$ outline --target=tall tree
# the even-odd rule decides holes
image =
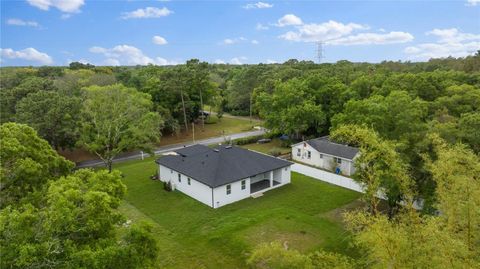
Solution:
[[[435,153],[433,157],[425,156],[428,161],[428,168],[437,184],[436,190],[439,214],[433,216],[429,215],[423,215],[409,207],[404,210],[394,218],[390,219],[383,215],[373,215],[363,212],[353,212],[345,215],[348,228],[353,234],[355,245],[363,250],[365,262],[371,268],[478,268],[480,264],[480,203],[480,158],[461,144],[450,146],[436,136],[431,136]]]
[[[0,172],[0,178],[1,182],[0,186],[0,208],[10,205],[18,204],[20,200],[29,196],[37,190],[42,189],[46,182],[50,179],[65,175],[70,172],[74,165],[57,154],[47,142],[39,137],[34,129],[23,124],[11,123],[5,123],[0,126],[0,157],[1,161]]]
[[[2,210],[0,214],[0,244],[2,248],[0,255],[0,264],[2,268],[144,268],[153,265],[158,254],[158,249],[149,227],[144,225],[136,225],[125,228],[121,227],[125,222],[123,216],[117,210],[126,191],[119,172],[110,173],[103,171],[79,170],[73,174],[54,181],[50,181],[48,188],[42,192],[42,201],[38,204],[28,204],[16,209],[9,207]]]
[[[256,105],[261,115],[265,120],[266,127],[276,132],[299,135],[308,132],[317,133],[321,131],[325,120],[325,116],[320,105],[315,105],[314,96],[310,93],[306,84],[299,80],[294,79],[284,83],[279,83],[272,94],[269,94],[264,92],[259,94]]]
[[[394,214],[399,207],[401,201],[407,199],[406,202],[412,203],[412,182],[407,173],[406,167],[397,153],[393,144],[380,138],[377,133],[370,129],[353,125],[344,125],[334,130],[331,134],[332,139],[341,141],[360,148],[360,153],[355,162],[356,173],[352,176],[356,181],[363,185],[365,193],[364,198],[369,205],[370,212],[374,215],[378,215],[379,194],[385,193],[389,204],[390,216]]]
[[[43,78],[33,77],[28,77],[22,81],[20,85],[10,89],[3,89],[0,92],[0,99],[1,117],[0,119],[2,123],[10,121],[14,121],[15,116],[16,112],[16,104],[22,99],[31,93],[35,93],[41,90],[47,91],[56,90],[52,80]]]
[[[334,127],[346,124],[364,124],[371,127],[380,134],[384,138],[397,140],[406,139],[416,134],[416,137],[423,137],[422,132],[426,131],[424,120],[427,114],[427,108],[425,102],[418,99],[412,99],[406,91],[393,91],[386,97],[379,95],[375,95],[367,99],[359,100],[352,100],[347,103],[343,112],[334,116],[332,120],[332,126]]]
[[[480,158],[463,144],[458,144],[451,146],[447,145],[444,141],[434,135],[429,138],[433,141],[435,158],[429,160],[428,167],[432,174],[435,182],[437,183],[436,192],[438,200],[437,206],[441,214],[441,219],[447,230],[461,240],[472,254],[480,258]]]
[[[139,92],[134,89],[118,85],[114,85],[101,87],[97,86],[92,86],[85,89],[86,97],[84,104],[82,126],[79,144],[98,156],[104,163],[111,172],[113,159],[120,153],[130,150],[139,149],[147,151],[151,151],[151,144],[157,142],[160,137],[160,132],[163,122],[158,113],[151,111],[153,105],[149,94]]]
[[[16,114],[15,118],[17,122],[27,124],[37,130],[38,134],[45,139],[56,149],[73,148],[78,138],[78,125],[80,121],[81,99],[77,97],[66,96],[54,91],[40,91],[35,93],[30,94],[18,102],[16,108]]]

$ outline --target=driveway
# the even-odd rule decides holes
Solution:
[[[262,135],[266,133],[266,130],[262,128],[263,129],[259,130],[244,132],[223,136],[209,138],[193,142],[188,142],[176,144],[159,147],[154,150],[155,155],[158,155],[175,150],[188,146],[195,144],[210,145],[212,144],[223,143],[227,137],[232,140],[254,136]],[[142,158],[142,154],[139,150],[135,152],[127,153],[120,156],[114,159],[114,163],[131,160],[140,159]],[[76,168],[80,168],[93,167],[103,165],[102,161],[100,159],[84,161],[76,163]],[[144,157],[148,157],[148,154],[144,154],[143,153]]]

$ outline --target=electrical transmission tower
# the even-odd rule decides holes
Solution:
[[[318,43],[317,41],[317,60],[319,64],[322,63],[322,59],[324,59],[325,58],[324,53],[324,49],[323,47],[324,43],[323,41],[319,41]]]

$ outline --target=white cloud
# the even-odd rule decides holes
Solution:
[[[437,37],[437,42],[427,43],[423,43],[405,48],[404,51],[411,59],[420,60],[427,60],[431,58],[442,58],[451,56],[454,57],[465,57],[480,49],[480,35],[476,34],[464,33],[455,28],[451,28],[447,29],[435,29],[425,34]]]
[[[274,64],[279,63],[277,61],[273,60],[267,59],[266,63],[269,64]]]
[[[224,39],[223,42],[223,44],[228,45],[234,44],[236,42],[232,39]]]
[[[301,19],[293,14],[289,14],[285,15],[281,18],[278,21],[276,25],[276,26],[281,27],[293,25],[302,25],[303,23]]]
[[[12,19],[8,19],[7,22],[8,25],[23,26],[39,27],[39,24],[37,22],[33,21],[25,21],[21,19],[11,18]]]
[[[462,41],[478,40],[480,39],[480,35],[478,34],[463,33],[458,30],[459,29],[454,28],[450,28],[448,29],[435,29],[426,33],[427,35],[431,35],[435,36],[439,38],[438,42],[443,43],[464,42]]]
[[[107,66],[119,66],[121,65],[119,60],[117,59],[111,58],[109,58],[105,60],[104,63]]]
[[[248,41],[249,40],[243,37],[239,37],[237,38],[228,38],[223,40],[222,43],[224,45],[231,45],[242,42]]]
[[[166,39],[160,36],[155,36],[152,38],[152,42],[158,45],[166,45],[168,43]]]
[[[62,14],[60,18],[64,20],[68,19],[73,15],[66,13],[64,14]]]
[[[475,5],[480,4],[480,0],[467,0],[467,1],[466,5],[469,6],[477,6]]]
[[[1,58],[16,59],[18,59],[30,61],[37,62],[43,65],[48,65],[53,63],[53,59],[47,54],[42,52],[37,51],[35,48],[27,48],[22,50],[16,51],[10,48],[5,48],[7,49],[0,49],[0,52]]]
[[[165,7],[161,8],[151,7],[147,7],[143,9],[138,9],[134,11],[128,12],[124,12],[122,17],[123,19],[142,18],[157,18],[167,16],[173,13],[174,12]]]
[[[243,56],[239,57],[235,57],[230,60],[230,64],[239,65],[245,64],[244,63],[244,61],[248,59],[247,58]]]
[[[256,30],[262,31],[260,30],[268,30],[269,28],[269,27],[264,25],[260,23],[257,23],[256,28]]]
[[[112,48],[106,48],[95,46],[90,48],[89,51],[93,53],[102,54],[108,58],[104,61],[110,65],[146,65],[150,64],[159,65],[174,65],[179,63],[175,61],[169,61],[165,59],[160,57],[152,58],[146,55],[139,49],[135,47],[127,45],[118,45]]]
[[[294,26],[295,30],[289,31],[279,36],[279,38],[289,41],[302,42],[317,42],[321,41],[329,45],[374,45],[389,44],[404,43],[412,41],[415,37],[413,35],[407,32],[397,31],[386,32],[384,28],[380,28],[380,33],[364,32],[370,29],[369,26],[356,23],[343,23],[331,20],[323,23],[307,23]],[[281,21],[285,16],[279,20],[278,26],[282,26]],[[302,20],[298,18],[300,22]]]
[[[368,29],[368,27],[360,25],[361,24],[351,23],[345,24],[331,20],[330,21],[318,24],[313,23],[309,24],[305,24],[297,27],[297,31],[290,31],[280,36],[280,38],[291,41],[295,41],[312,42],[329,40],[336,39],[347,36],[356,30],[361,30]]]
[[[373,44],[378,45],[383,44],[387,44],[404,43],[412,41],[415,38],[410,33],[404,32],[391,32],[386,34],[370,33],[361,33],[354,35],[347,36],[342,38],[335,39],[331,41],[326,42],[326,44],[337,45],[369,45]]]
[[[252,40],[251,43],[255,45],[259,44],[260,43],[256,40]]]
[[[217,59],[213,62],[216,64],[226,64],[225,61],[224,61],[220,59]]]
[[[245,9],[259,9],[272,8],[273,6],[273,4],[271,4],[263,2],[258,2],[256,3],[252,3],[248,4],[243,7]]]
[[[80,8],[84,5],[84,0],[27,0],[27,2],[31,5],[36,7],[42,10],[49,10],[51,6],[52,7],[56,8],[63,12],[70,13],[76,13],[80,12]]]

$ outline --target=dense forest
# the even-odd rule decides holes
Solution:
[[[391,240],[404,240],[396,245],[398,261],[409,263],[408,253],[429,251],[438,246],[437,260],[419,259],[411,267],[422,267],[429,262],[445,265],[442,255],[457,265],[460,260],[466,265],[458,268],[473,268],[479,264],[477,253],[480,246],[478,200],[479,189],[480,119],[480,52],[465,58],[434,59],[419,63],[406,62],[354,63],[346,61],[318,64],[308,61],[290,60],[282,64],[235,65],[211,64],[192,59],[181,65],[162,67],[158,66],[106,67],[75,62],[66,67],[5,67],[0,70],[0,91],[2,134],[1,206],[2,246],[9,244],[10,251],[2,254],[2,266],[14,260],[17,252],[23,253],[13,269],[33,264],[39,267],[57,267],[54,261],[65,259],[79,267],[111,268],[116,262],[126,268],[142,267],[156,257],[147,248],[153,248],[148,227],[134,226],[116,234],[109,231],[120,217],[114,212],[125,192],[118,173],[112,170],[112,159],[121,152],[138,149],[149,150],[163,135],[187,131],[207,106],[220,117],[224,114],[261,117],[271,136],[288,135],[291,142],[329,134],[335,139],[361,148],[363,165],[355,178],[370,188],[365,195],[369,213],[348,216],[350,229],[358,234],[357,244],[369,249],[365,255],[370,263],[362,264],[328,253],[317,253],[310,257],[283,250],[280,246],[270,245],[256,251],[247,263],[253,266],[270,255],[285,257],[274,268],[336,268],[367,267],[389,255],[387,243],[379,244],[374,232],[389,234]],[[66,161],[49,148],[48,144],[56,150],[82,148],[91,152],[103,160],[111,172],[73,171],[73,163]],[[387,216],[378,215],[375,194],[380,187],[386,192],[388,208]],[[36,223],[37,227],[43,227],[42,239],[34,239],[38,234],[28,228],[24,235],[6,237],[26,223]],[[420,200],[424,210],[419,214],[400,212],[402,204]],[[65,208],[76,204],[85,207],[67,213],[70,220],[81,219],[85,227],[68,226],[68,219],[62,218]],[[57,255],[51,248],[59,246],[59,241],[49,241],[53,236],[69,247],[68,251]],[[50,261],[28,260],[28,255],[50,257]],[[451,205],[463,195],[468,196],[458,209]],[[102,266],[94,266],[99,256],[108,258]],[[126,261],[119,258],[128,253],[139,259]],[[43,239],[45,244],[32,245],[22,243]],[[101,227],[92,225],[88,217],[105,224]],[[395,225],[388,222],[397,216],[400,220]],[[443,217],[425,218],[441,212]],[[448,177],[453,170],[460,178]],[[97,209],[90,208],[93,204],[102,205]],[[52,178],[62,178],[52,184]],[[116,246],[115,239],[123,243]],[[369,227],[368,231],[358,227]]]

